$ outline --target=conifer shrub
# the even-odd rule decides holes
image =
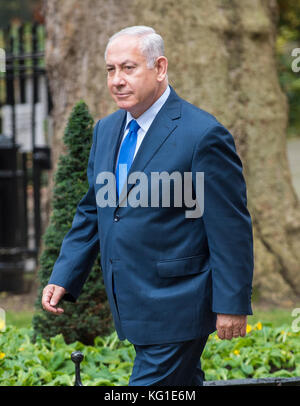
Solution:
[[[64,134],[63,140],[66,147],[66,153],[60,156],[56,172],[54,176],[54,187],[52,201],[52,211],[49,224],[43,236],[43,247],[39,261],[38,280],[39,286],[37,298],[35,305],[36,310],[32,320],[34,332],[33,340],[38,334],[47,339],[61,333],[67,343],[78,341],[92,346],[95,337],[108,335],[113,331],[111,314],[102,278],[99,254],[88,278],[76,303],[61,301],[65,312],[59,316],[47,312],[42,309],[41,302],[42,292],[49,280],[54,264],[58,257],[63,239],[71,226],[77,205],[88,189],[87,170],[88,161],[92,140],[94,122],[84,101],[80,100],[74,107],[70,115]]]

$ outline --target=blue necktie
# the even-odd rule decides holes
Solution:
[[[124,184],[127,180],[127,176],[131,166],[133,159],[137,141],[137,133],[140,126],[135,120],[131,120],[129,124],[129,131],[124,140],[121,146],[119,157],[116,169],[116,183],[118,196],[120,196]]]

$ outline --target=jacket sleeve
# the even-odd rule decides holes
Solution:
[[[192,165],[192,173],[194,178],[194,171],[204,172],[204,195],[203,222],[206,232],[210,256],[210,265],[212,272],[212,311],[216,313],[231,314],[252,314],[251,301],[253,270],[253,239],[251,218],[247,208],[247,199],[246,186],[242,170],[242,163],[236,151],[234,140],[229,131],[218,123],[209,127],[201,138],[195,150]]]
[[[93,140],[88,163],[87,173],[89,188],[85,195],[78,204],[71,228],[64,238],[61,247],[59,256],[55,264],[50,278],[48,283],[58,285],[64,287],[68,292],[63,298],[63,300],[74,302],[76,301],[96,259],[99,248],[97,216],[97,211],[93,180],[94,160],[96,145],[96,137],[99,120],[93,130]]]

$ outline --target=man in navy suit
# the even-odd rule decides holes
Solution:
[[[42,303],[44,309],[56,314],[62,313],[63,309],[57,306],[61,299],[76,301],[101,246],[101,265],[105,285],[117,333],[121,340],[128,339],[135,346],[136,354],[129,385],[202,385],[204,376],[201,368],[200,357],[210,333],[216,330],[220,339],[229,339],[246,335],[247,315],[252,315],[251,298],[253,267],[253,247],[251,218],[247,209],[246,187],[242,171],[242,164],[236,152],[233,136],[215,117],[181,99],[169,85],[167,73],[168,62],[164,54],[163,40],[152,28],[140,26],[125,28],[110,39],[105,52],[108,88],[120,110],[96,122],[87,172],[89,183],[89,189],[78,205],[71,229],[65,237],[48,285],[44,289]],[[158,177],[163,194],[153,186]],[[195,212],[191,208],[190,201],[195,202]],[[186,199],[186,191],[191,193],[190,199]],[[110,195],[106,202],[104,190]]]

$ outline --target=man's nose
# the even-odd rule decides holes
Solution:
[[[114,75],[112,80],[112,84],[115,86],[121,86],[125,84],[125,82],[124,78],[122,74],[122,72],[118,71],[116,71]]]

